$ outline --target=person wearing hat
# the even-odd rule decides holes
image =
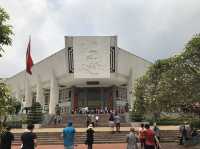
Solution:
[[[127,145],[127,149],[138,149],[137,141],[137,137],[135,133],[135,129],[134,128],[130,128],[130,132],[127,136],[126,139]]]
[[[70,120],[70,123],[69,121],[67,127],[64,128],[63,131],[64,144],[64,148],[67,149],[74,149],[74,144],[75,132],[76,134],[75,128],[71,125],[73,124]]]
[[[92,147],[94,139],[94,134],[93,125],[91,124],[90,123],[86,132],[87,134],[85,144],[89,145],[88,146],[88,149],[92,149]]]
[[[7,129],[6,130],[2,132],[1,136],[0,145],[0,149],[11,149],[11,145],[14,140],[14,136],[12,132],[11,131],[11,127],[9,126],[5,128]]]

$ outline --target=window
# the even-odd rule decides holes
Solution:
[[[72,47],[68,47],[68,61],[69,73],[73,73],[74,72],[74,68],[73,57],[73,48]]]
[[[50,97],[50,93],[48,92],[47,91],[44,95],[44,103],[45,105],[49,105]]]
[[[35,103],[36,101],[36,92],[33,92],[32,95],[32,103]]]
[[[120,97],[119,96],[119,93],[117,88],[116,93],[116,98]]]
[[[57,102],[61,103],[66,102],[71,100],[71,90],[68,88],[61,88],[59,91],[59,101]]]
[[[69,91],[69,98],[71,98],[71,91]]]
[[[111,47],[110,50],[110,72],[115,72],[115,47]]]

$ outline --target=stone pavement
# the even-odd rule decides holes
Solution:
[[[97,149],[126,149],[126,144],[94,144],[94,147],[92,148]],[[200,146],[192,147],[185,147],[178,145],[175,143],[163,143],[162,145],[162,149],[200,149]],[[36,148],[38,149],[62,149],[64,148],[63,145],[41,145]],[[83,144],[81,144],[77,146],[73,149],[87,149],[87,146]],[[12,149],[20,149],[20,147],[18,146],[13,146]]]
[[[64,128],[41,128],[37,129],[34,129],[34,132],[62,132],[62,129]],[[158,127],[162,130],[178,130],[178,127],[176,126],[160,126]],[[98,127],[94,128],[95,131],[96,132],[101,131],[99,132],[106,131],[110,131],[110,128],[108,127]],[[17,133],[25,132],[23,131],[26,129],[12,129],[12,132]],[[79,132],[85,132],[87,128],[76,128],[76,131]],[[121,127],[121,131],[129,131],[130,127]],[[137,129],[140,127],[134,127]]]

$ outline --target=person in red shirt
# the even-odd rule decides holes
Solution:
[[[141,147],[141,149],[144,149],[145,141],[144,131],[145,132],[144,124],[142,122],[141,127],[139,130],[139,136]]]
[[[144,133],[145,141],[145,149],[155,149],[155,135],[154,131],[150,129],[150,125],[149,124],[145,124],[145,127],[146,129]]]

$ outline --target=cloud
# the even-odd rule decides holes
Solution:
[[[1,0],[0,6],[4,7],[9,14],[11,19],[10,22],[12,24],[15,35],[13,38],[13,43],[12,47],[8,47],[4,57],[0,59],[0,77],[7,77],[15,74],[25,68],[25,56],[28,37],[31,33],[32,41],[32,52],[34,63],[58,51],[64,47],[64,35],[118,35],[118,44],[121,48],[129,50],[139,56],[151,61],[155,61],[157,59],[166,58],[176,53],[181,52],[187,41],[196,33],[200,33],[200,0],[194,0],[190,1],[186,0],[150,0],[125,0],[96,0],[94,1],[88,0],[16,0]]]

